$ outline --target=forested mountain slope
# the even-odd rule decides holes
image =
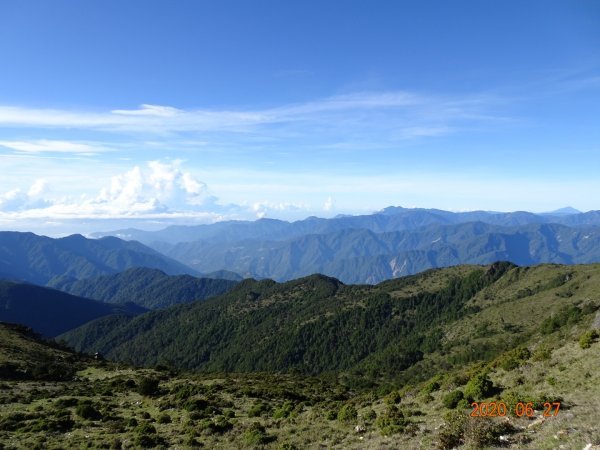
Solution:
[[[157,309],[180,303],[188,303],[192,301],[204,299],[225,293],[236,285],[236,281],[209,278],[198,278],[188,275],[168,275],[158,269],[138,268],[132,268],[116,274],[71,281],[55,281],[52,286],[63,291],[79,296],[115,304],[124,304],[131,302],[148,309]]]
[[[434,225],[415,230],[378,233],[363,229],[347,229],[327,234],[312,234],[285,241],[272,241],[246,240],[231,244],[216,243],[209,240],[177,244],[166,251],[168,255],[189,265],[202,272],[226,267],[247,277],[266,278],[284,281],[316,273],[320,273],[337,278],[346,283],[366,283],[375,284],[384,280],[417,273],[427,269],[464,264],[489,264],[499,260],[507,260],[519,265],[529,265],[543,263],[575,264],[600,261],[600,227],[583,227],[575,228],[554,224],[537,224],[512,227],[503,227],[476,222],[454,225]]]
[[[136,315],[147,310],[134,304],[114,305],[75,296],[57,290],[24,283],[19,283],[0,280],[0,321],[4,322],[22,324],[45,336],[55,336],[99,317],[114,314]]]
[[[0,278],[26,281],[43,285],[56,278],[80,279],[119,272],[132,267],[146,267],[159,269],[168,274],[195,274],[194,270],[157,252],[137,242],[125,241],[112,237],[97,239],[88,239],[80,235],[74,235],[59,239],[55,239],[30,233],[12,232],[0,232]]]
[[[111,358],[143,365],[163,364],[203,371],[286,371],[292,369],[307,374],[351,371],[369,380],[424,376],[435,371],[438,363],[450,366],[489,358],[518,344],[540,330],[541,326],[562,308],[577,316],[593,313],[598,306],[597,295],[600,290],[600,265],[570,266],[545,265],[531,268],[518,268],[505,262],[489,266],[462,266],[432,271],[371,286],[366,285],[350,286],[331,278],[317,275],[281,284],[268,280],[260,281],[246,280],[226,294],[203,302],[178,306],[128,319],[106,317],[60,336],[77,349],[90,352],[100,351]]]

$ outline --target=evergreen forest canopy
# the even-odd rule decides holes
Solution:
[[[377,285],[346,285],[333,278],[317,275],[280,284],[270,280],[245,280],[223,295],[201,302],[175,306],[161,311],[153,311],[136,317],[106,316],[59,337],[79,351],[104,353],[108,358],[143,366],[163,365],[205,372],[285,372],[290,370],[307,375],[345,374],[360,383],[397,382],[431,376],[438,370],[489,359],[520,344],[548,327],[547,323],[566,307],[567,315],[575,315],[577,319],[594,313],[600,304],[587,295],[595,291],[600,275],[600,265],[569,266],[544,265],[531,268],[517,267],[510,263],[498,263],[488,266],[465,266],[429,271],[422,274],[384,282]]]

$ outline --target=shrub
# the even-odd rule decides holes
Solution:
[[[172,422],[171,416],[165,413],[159,416],[157,421],[161,424],[167,424]]]
[[[494,393],[494,387],[492,381],[488,378],[488,374],[485,372],[481,372],[473,376],[470,380],[465,387],[464,392],[464,397],[470,402],[484,399],[490,396]]]
[[[501,445],[500,436],[514,431],[514,429],[510,423],[505,421],[479,420],[476,418],[468,418],[465,423],[464,432],[464,442],[472,448],[482,448],[492,446]]]
[[[532,356],[533,361],[543,361],[550,360],[551,358],[551,349],[547,348],[540,348],[534,352]]]
[[[135,432],[138,434],[156,434],[156,428],[151,424],[147,422],[143,422],[135,428]]]
[[[258,417],[266,413],[271,409],[269,405],[267,403],[260,401],[258,401],[249,409],[248,413],[248,417]]]
[[[161,444],[162,441],[157,435],[141,434],[136,436],[134,441],[137,447],[144,448],[153,448]]]
[[[244,440],[247,445],[254,446],[263,445],[268,443],[274,440],[274,437],[272,437],[267,434],[264,426],[257,422],[253,422],[250,426],[244,433]]]
[[[367,410],[363,412],[362,417],[366,422],[370,422],[374,421],[377,417],[377,416],[376,412],[372,409],[367,409]]]
[[[138,422],[136,418],[132,417],[128,419],[127,424],[130,427],[136,427],[138,424]]]
[[[212,418],[204,418],[199,424],[199,429],[208,432],[208,434],[217,433],[221,434],[233,428],[233,424],[227,420],[224,416],[219,416]]]
[[[507,371],[509,371],[521,366],[530,358],[531,354],[527,348],[523,347],[518,347],[514,349],[504,353],[496,359],[494,366],[499,367]]]
[[[592,330],[585,333],[581,336],[579,340],[579,344],[582,349],[586,349],[591,347],[592,343],[593,343],[598,339],[599,335],[597,330]]]
[[[280,445],[278,450],[299,450],[299,448],[293,444],[291,443],[284,443]]]
[[[150,396],[154,395],[158,391],[159,383],[158,379],[146,377],[142,377],[137,384],[137,391],[142,395],[146,396]]]
[[[102,414],[94,407],[90,400],[81,400],[78,404],[75,413],[79,416],[84,419],[93,420],[99,420],[102,418]]]
[[[388,405],[395,405],[400,403],[401,401],[401,396],[399,392],[397,391],[392,391],[385,399],[385,403]]]
[[[383,435],[390,435],[400,433],[404,431],[408,423],[409,423],[405,417],[403,412],[395,406],[390,406],[386,412],[382,415],[377,418],[376,423],[377,427],[378,427]]]
[[[448,393],[443,397],[442,402],[445,407],[449,409],[455,409],[461,400],[463,400],[464,396],[463,392],[460,390],[455,390]]]
[[[356,420],[358,416],[356,408],[351,404],[347,404],[342,407],[337,414],[337,418],[340,422],[344,423],[348,423],[352,422]]]
[[[578,307],[570,305],[571,306],[565,306],[552,316],[544,320],[540,326],[540,331],[544,334],[550,334],[566,325],[572,325],[578,322],[581,318],[582,312]]]
[[[78,404],[79,400],[75,398],[71,397],[66,397],[64,398],[60,398],[55,401],[54,405],[58,408],[63,408],[76,406]]]
[[[303,402],[297,404],[297,405],[293,402],[288,400],[279,408],[274,412],[273,417],[276,419],[281,418],[296,417],[302,410],[304,406]]]
[[[424,387],[421,391],[421,393],[426,394],[431,394],[431,393],[440,389],[440,383],[437,381],[433,381],[424,386]]]
[[[438,448],[441,450],[451,449],[457,447],[464,442],[464,430],[467,419],[467,417],[464,413],[457,411],[452,411],[446,415],[443,429],[440,432],[438,436]]]

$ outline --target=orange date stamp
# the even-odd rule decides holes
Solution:
[[[473,409],[470,414],[471,417],[503,417],[507,415],[508,409],[504,402],[474,402],[470,404]],[[514,407],[513,413],[518,417],[533,417],[535,414],[533,402],[518,402]],[[543,417],[554,417],[558,415],[561,404],[560,402],[546,402],[543,404],[544,410]]]

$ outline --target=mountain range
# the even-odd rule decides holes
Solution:
[[[575,264],[600,261],[600,211],[581,213],[571,208],[564,208],[550,213],[536,214],[528,212],[501,213],[480,211],[457,213],[433,209],[415,209],[389,207],[375,214],[324,219],[313,217],[301,221],[289,222],[271,219],[261,219],[254,222],[230,221],[206,225],[169,227],[160,231],[120,230],[110,233],[125,239],[136,239],[199,272],[209,272],[224,269],[252,278],[267,278],[284,281],[318,273],[337,278],[346,283],[377,283],[384,280],[417,273],[426,269],[461,264],[488,264],[502,259],[521,265],[545,263]],[[96,233],[97,238],[108,233]]]
[[[80,235],[76,235],[55,239],[30,233],[12,232],[0,232],[0,279],[8,279],[26,281],[40,285],[44,285],[55,279],[81,279],[119,272],[132,267],[156,268],[168,274],[197,274],[192,268],[173,260],[138,242],[126,241],[112,237],[107,237],[100,239],[88,239]]]

